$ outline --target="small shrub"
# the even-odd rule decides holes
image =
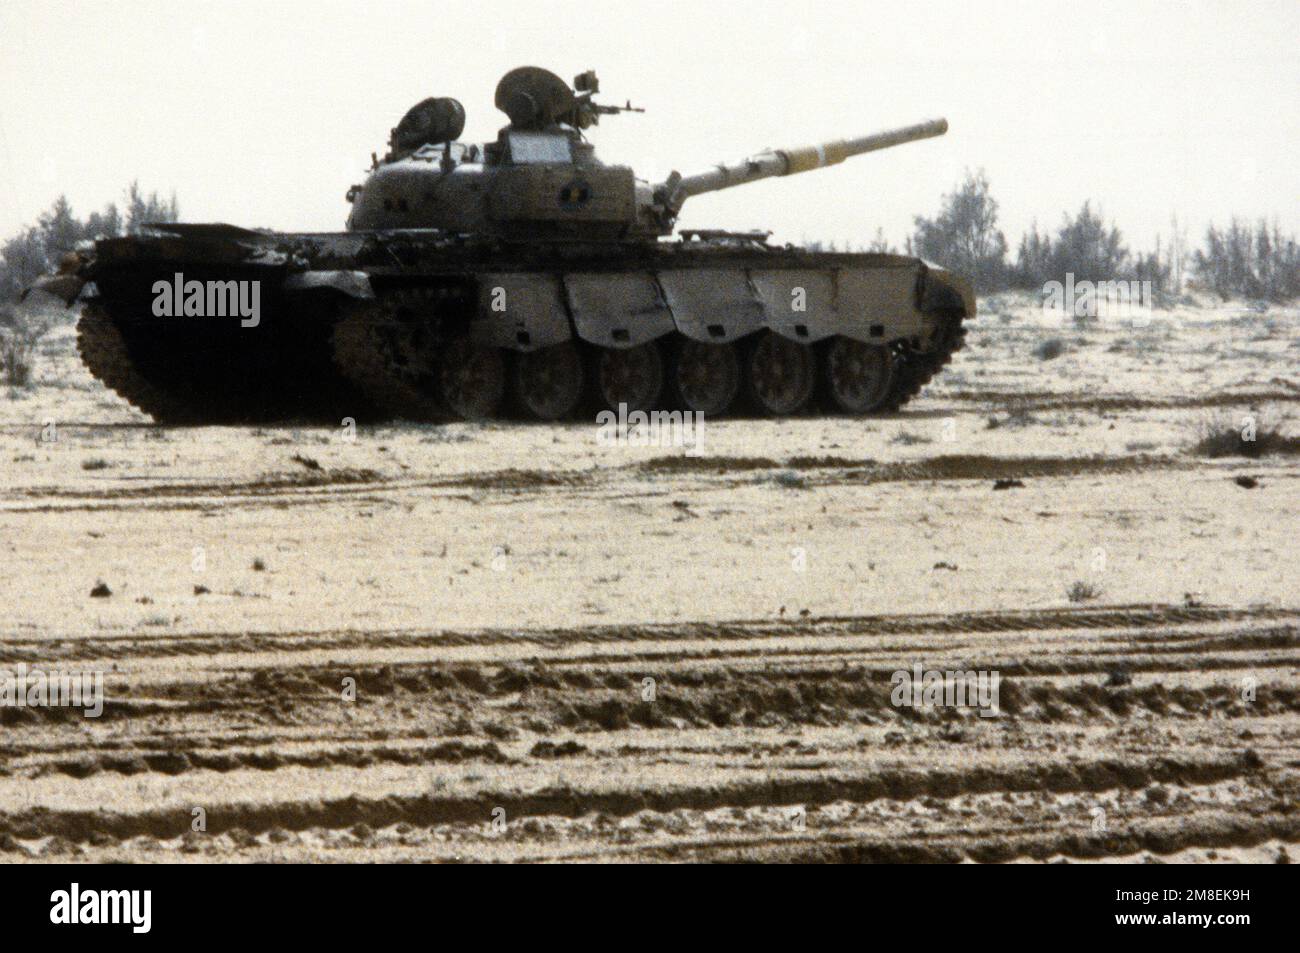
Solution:
[[[27,340],[22,334],[11,332],[0,332],[0,366],[3,370],[5,381],[13,387],[27,387],[31,382],[33,366],[32,360],[35,342]]]
[[[1097,599],[1101,594],[1100,588],[1091,583],[1079,579],[1073,583],[1067,591],[1067,598],[1072,603],[1081,603]]]
[[[0,368],[3,372],[5,380],[10,386],[22,388],[30,385],[34,366],[33,359],[38,342],[51,328],[50,322],[21,309],[7,308],[0,312]]]
[[[1285,435],[1276,424],[1265,420],[1244,417],[1238,420],[1222,417],[1205,421],[1201,425],[1193,451],[1196,455],[1212,458],[1239,456],[1254,459],[1270,455],[1300,455],[1300,438]],[[1250,426],[1253,421],[1253,434]]]
[[[806,479],[800,474],[790,470],[782,470],[772,477],[773,481],[779,486],[790,489],[801,489],[806,488]]]
[[[891,439],[890,443],[906,445],[927,444],[934,442],[931,438],[914,434],[909,431],[900,431]]]
[[[94,458],[83,460],[81,464],[81,469],[88,471],[95,471],[109,468],[110,464],[105,460],[101,458]]]
[[[1064,353],[1065,347],[1063,340],[1058,337],[1052,337],[1044,340],[1037,345],[1034,350],[1034,356],[1041,360],[1046,361],[1056,359]]]
[[[255,558],[252,564],[252,570],[260,572],[265,571],[266,565],[264,561],[260,558]]]
[[[1000,419],[996,417],[988,417],[986,429],[993,430],[1001,427],[1014,428],[1022,428],[1037,425],[1042,421],[1024,406],[1018,406],[1009,410],[1005,419]]]
[[[26,387],[30,383],[31,375],[31,349],[23,346],[20,341],[5,335],[0,341],[0,363],[3,367],[6,382],[15,387]]]

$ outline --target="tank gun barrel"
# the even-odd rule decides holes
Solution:
[[[789,149],[769,149],[736,162],[721,164],[703,171],[683,176],[675,172],[658,187],[667,211],[674,217],[688,197],[738,186],[770,177],[796,174],[840,163],[850,157],[944,134],[948,128],[947,119],[940,118],[916,124],[857,137],[832,140],[813,145]]]

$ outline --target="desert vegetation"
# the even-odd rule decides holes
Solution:
[[[74,313],[50,307],[49,301],[34,300],[22,301],[22,294],[37,278],[55,270],[62,259],[82,241],[140,233],[151,223],[179,220],[179,208],[175,196],[163,200],[156,192],[145,195],[134,181],[125,190],[121,207],[115,202],[82,218],[77,216],[65,196],[59,196],[36,222],[0,244],[0,381],[12,391],[31,385],[40,341],[62,320],[72,320]]]
[[[1011,289],[1040,290],[1045,283],[1072,273],[1077,281],[1149,280],[1157,304],[1165,303],[1188,288],[1210,291],[1226,300],[1234,297],[1282,302],[1300,297],[1300,248],[1294,235],[1284,235],[1278,226],[1261,220],[1253,225],[1234,218],[1226,229],[1209,223],[1202,248],[1190,249],[1184,227],[1174,218],[1171,237],[1147,252],[1131,249],[1117,225],[1106,220],[1100,205],[1086,199],[1074,214],[1064,214],[1056,230],[1040,229],[1036,222],[1019,240],[1014,257],[1009,254],[1010,244],[998,224],[998,205],[985,172],[968,172],[964,180],[942,198],[937,214],[914,218],[914,232],[905,243],[905,250],[972,277],[981,294]],[[881,247],[884,238],[878,234],[870,249]]]
[[[111,203],[83,218],[78,217],[65,196],[59,196],[47,211],[40,215],[37,222],[0,243],[0,305],[13,305],[36,278],[55,269],[63,256],[74,250],[79,241],[141,233],[149,223],[178,221],[180,208],[174,195],[167,199],[160,198],[156,192],[145,194],[134,181],[125,190],[121,206]]]
[[[1255,459],[1275,455],[1300,455],[1300,438],[1288,435],[1280,423],[1268,419],[1258,420],[1248,414],[1240,419],[1224,416],[1215,416],[1203,420],[1199,426],[1193,452],[1200,456],[1215,458],[1238,456]]]

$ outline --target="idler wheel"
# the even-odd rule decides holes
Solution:
[[[464,335],[447,342],[438,359],[438,379],[439,395],[449,411],[458,417],[468,420],[483,420],[496,416],[505,392],[506,382],[505,365],[500,351],[493,347],[477,344]]]
[[[582,398],[585,378],[581,357],[573,342],[568,341],[539,350],[518,354],[515,361],[514,376],[514,393],[521,410],[527,415],[542,421],[557,421],[572,415]]]
[[[672,368],[672,385],[676,401],[683,409],[710,415],[723,415],[735,401],[741,386],[741,362],[735,346],[730,343],[709,343],[683,338],[677,348]]]
[[[622,404],[628,412],[650,410],[658,406],[665,382],[664,362],[658,341],[651,341],[628,349],[603,348],[598,351],[595,363],[596,381],[601,399],[605,406],[617,412]]]
[[[827,393],[835,407],[842,412],[854,415],[865,414],[880,408],[887,402],[894,379],[894,360],[889,348],[842,337],[837,337],[828,344],[824,354],[824,377]]]
[[[815,389],[816,377],[816,361],[812,348],[788,339],[771,331],[760,332],[749,350],[745,371],[745,383],[750,396],[759,410],[770,416],[787,416],[797,413],[808,403]]]

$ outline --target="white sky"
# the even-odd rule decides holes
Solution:
[[[607,117],[591,134],[601,156],[656,179],[675,167],[686,172],[755,151],[947,116],[949,135],[852,160],[844,166],[695,199],[687,204],[682,227],[773,228],[780,240],[869,240],[878,226],[899,243],[917,213],[932,214],[966,167],[987,169],[1011,246],[1032,220],[1054,227],[1063,212],[1092,197],[1136,245],[1148,246],[1176,212],[1199,242],[1205,222],[1237,215],[1277,217],[1285,231],[1300,231],[1300,1],[1065,3],[893,2],[593,2],[556,4],[469,2],[65,2],[3,0],[0,4],[0,237],[13,233],[64,191],[80,215],[118,197],[128,180],[179,197],[183,219],[302,230],[340,229],[348,209],[343,199],[407,107],[427,95],[455,95],[467,108],[466,140],[490,140],[506,119],[490,103],[498,77],[514,65],[544,65],[567,79],[590,67],[599,71],[605,101],[645,106],[647,114]]]

